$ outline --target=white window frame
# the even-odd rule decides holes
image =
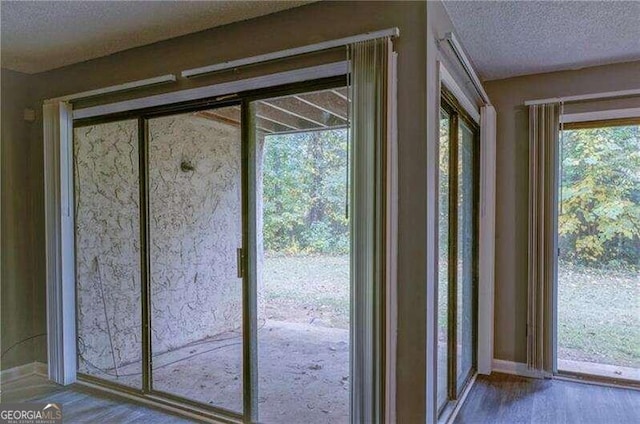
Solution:
[[[623,109],[602,110],[587,112],[562,114],[560,117],[560,123],[573,123],[580,122],[599,121],[630,118],[636,118],[640,116],[640,108],[627,108]]]

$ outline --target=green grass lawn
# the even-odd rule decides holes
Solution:
[[[264,301],[268,318],[273,319],[320,324],[327,326],[348,329],[349,319],[350,288],[349,275],[349,255],[331,256],[314,255],[310,256],[274,256],[266,255],[264,265]]]
[[[559,358],[640,368],[640,273],[629,271],[614,271],[580,267],[560,263],[558,279],[558,342]]]
[[[640,274],[636,272],[611,271],[577,267],[561,264],[559,268],[558,309],[558,340],[559,358],[566,359],[636,367],[640,368]],[[265,283],[264,300],[268,318],[300,322],[306,322],[341,328],[348,328],[349,316],[349,259],[348,255],[334,256],[266,256],[264,266],[264,279]],[[446,324],[446,310],[442,307],[440,322],[441,326]]]

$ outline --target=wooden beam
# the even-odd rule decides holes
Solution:
[[[306,121],[312,124],[311,127],[326,127],[326,118],[322,116],[322,112],[292,97],[283,97],[285,98],[271,99],[267,101],[262,101],[262,103],[270,107],[298,118]]]
[[[330,91],[330,92],[344,100],[349,101],[348,94],[348,88],[338,88]]]
[[[329,92],[318,92],[314,93],[307,93],[296,96],[293,96],[298,100],[310,105],[324,112],[332,115],[344,121],[348,121],[348,102],[340,97],[336,96]]]
[[[258,101],[256,107],[256,116],[261,118],[278,124],[285,127],[290,130],[297,130],[316,127],[317,125],[309,122],[301,117],[291,113],[279,107],[276,107],[264,101]]]
[[[236,126],[240,126],[240,107],[228,107],[224,108],[196,112],[195,115],[204,118]],[[271,122],[256,118],[256,125],[257,129],[268,134],[278,133],[283,131],[287,131],[288,128],[280,126]]]

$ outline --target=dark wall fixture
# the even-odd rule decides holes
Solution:
[[[180,167],[183,172],[195,171],[194,170],[195,168],[193,164],[189,161],[183,160],[181,163]]]

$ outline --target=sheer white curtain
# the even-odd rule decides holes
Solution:
[[[553,294],[557,264],[556,260],[557,246],[556,216],[557,212],[558,153],[560,125],[559,121],[561,104],[556,103],[529,106],[529,218],[528,289],[527,354],[527,364],[530,369],[537,371],[542,375],[553,373]]]
[[[394,57],[391,38],[386,37],[349,45],[348,53],[350,65],[350,117],[351,185],[350,189],[352,270],[351,275],[352,297],[352,349],[351,353],[352,373],[352,412],[351,421],[355,423],[376,423],[385,421],[385,359],[388,333],[386,329],[386,318],[388,251],[387,215],[390,189],[388,175],[392,124],[389,97],[391,93]]]

